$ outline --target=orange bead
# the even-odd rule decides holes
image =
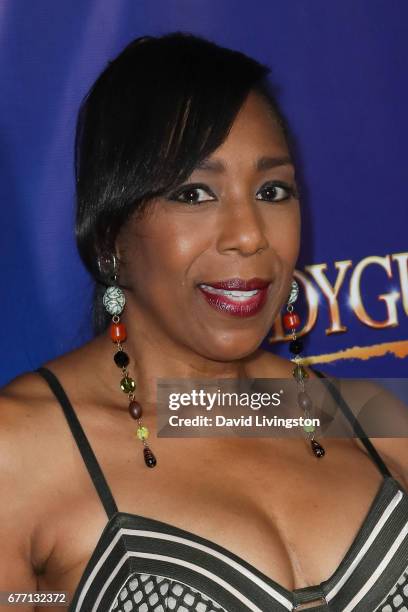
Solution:
[[[112,341],[117,342],[121,342],[125,341],[127,337],[126,328],[124,324],[122,323],[115,323],[111,323],[110,333]]]
[[[300,319],[298,315],[298,314],[293,311],[285,314],[283,318],[283,324],[286,330],[289,330],[293,328],[297,328],[300,324]]]

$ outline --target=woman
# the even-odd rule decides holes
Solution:
[[[0,591],[68,591],[71,610],[157,610],[350,610],[392,610],[396,591],[404,581],[408,544],[403,530],[407,512],[407,441],[378,439],[377,450],[357,439],[324,440],[326,455],[317,459],[304,439],[252,438],[160,438],[155,434],[156,381],[160,378],[292,378],[293,362],[259,348],[289,295],[300,242],[300,208],[288,127],[265,81],[268,70],[250,58],[191,35],[176,33],[134,40],[101,74],[82,105],[77,129],[77,239],[81,257],[98,284],[95,299],[96,337],[79,349],[44,364],[45,370],[20,375],[1,391],[1,491],[8,491],[7,504],[1,504]],[[126,303],[109,299],[101,300],[107,286],[121,287]],[[242,291],[225,298],[215,284]],[[310,379],[317,378],[313,369],[305,368]],[[140,439],[135,439],[136,420]]]

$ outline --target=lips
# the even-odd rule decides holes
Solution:
[[[267,299],[267,290],[271,281],[255,278],[247,280],[236,278],[219,281],[211,281],[197,284],[201,293],[209,305],[219,311],[233,316],[244,317],[254,316],[261,310]]]

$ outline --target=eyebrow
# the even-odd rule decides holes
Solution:
[[[275,157],[271,157],[265,156],[258,159],[255,165],[255,169],[258,171],[262,171],[284,165],[293,165],[292,161],[289,156]],[[197,164],[194,169],[197,170],[203,170],[212,172],[217,173],[221,173],[225,171],[225,166],[221,161],[217,160],[211,160],[207,158]]]

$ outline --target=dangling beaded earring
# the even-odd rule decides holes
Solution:
[[[294,355],[291,360],[295,365],[292,371],[293,375],[297,382],[300,390],[297,397],[299,407],[303,410],[305,419],[310,417],[310,412],[312,408],[312,400],[305,390],[305,382],[309,375],[304,367],[299,362],[300,354],[303,350],[303,343],[297,338],[296,331],[300,324],[300,317],[294,310],[293,303],[297,300],[299,293],[299,286],[296,280],[292,279],[291,291],[286,306],[287,311],[283,318],[283,324],[286,330],[292,332],[292,339],[289,345],[290,352]],[[325,450],[321,444],[314,438],[315,425],[304,425],[303,428],[311,444],[311,448],[315,456],[319,458],[325,456]]]
[[[134,379],[130,377],[127,367],[129,364],[129,356],[123,349],[122,344],[127,338],[127,333],[125,324],[120,322],[120,316],[123,311],[125,304],[125,294],[118,285],[118,268],[117,259],[113,253],[107,256],[105,255],[98,258],[98,268],[102,273],[104,265],[112,265],[113,259],[113,284],[107,287],[103,297],[103,304],[108,313],[113,316],[110,328],[110,335],[112,340],[116,346],[116,351],[114,355],[114,362],[122,371],[123,376],[120,382],[120,387],[122,391],[128,395],[129,404],[128,408],[130,416],[137,421],[138,425],[136,432],[137,438],[141,440],[144,446],[143,450],[144,460],[147,467],[156,467],[157,461],[146,441],[149,435],[149,431],[147,427],[142,424],[142,407],[135,399],[135,392],[136,384]]]

